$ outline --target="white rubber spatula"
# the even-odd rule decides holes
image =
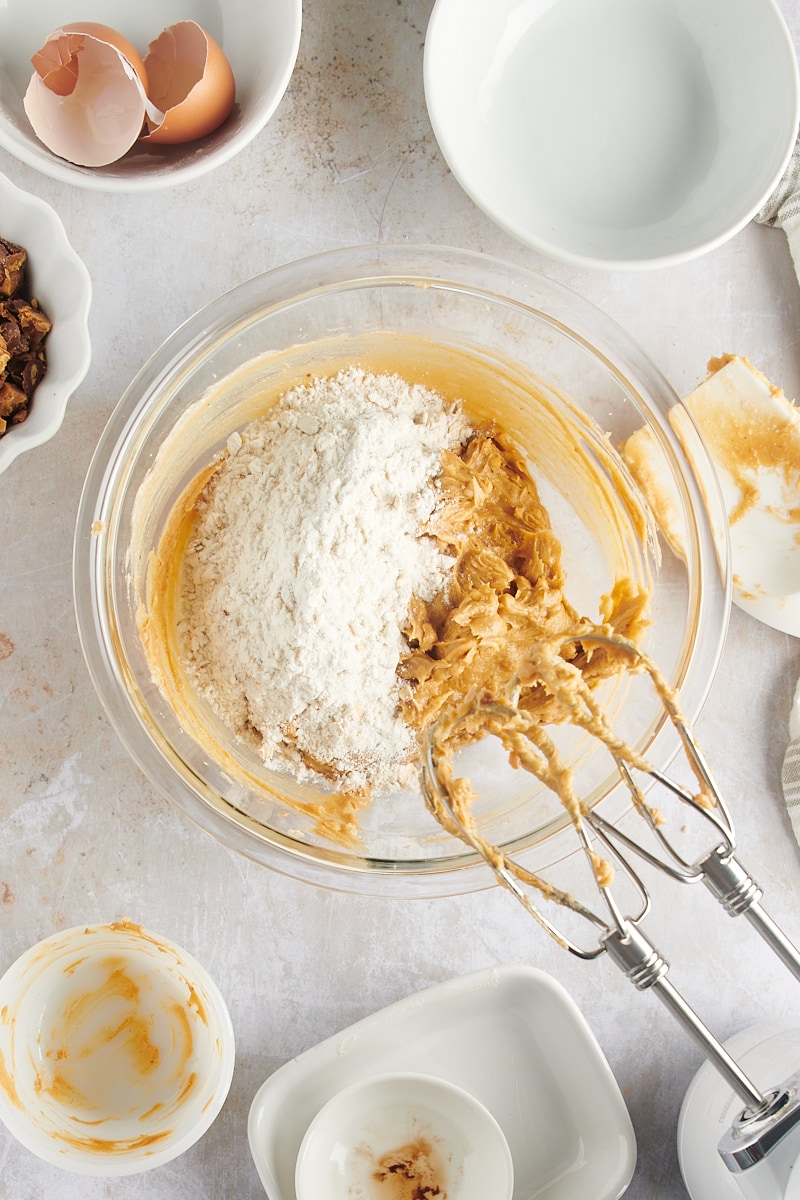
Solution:
[[[800,411],[745,358],[733,356],[711,363],[709,377],[669,412],[670,421],[691,460],[690,415],[713,461],[728,516],[733,570],[733,602],[759,620],[784,632],[800,637]],[[676,553],[683,556],[687,538],[680,524],[681,507],[659,448],[645,428],[633,434],[620,450],[648,500],[668,542]],[[704,485],[701,468],[695,466],[700,485]]]

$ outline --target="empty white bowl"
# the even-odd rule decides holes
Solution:
[[[60,218],[48,204],[14,185],[0,174],[0,237],[24,247],[28,254],[28,281],[30,290],[52,322],[53,327],[46,340],[47,372],[35,390],[27,419],[22,423],[9,429],[0,439],[0,474],[21,454],[49,440],[61,426],[69,399],[85,376],[91,360],[88,320],[92,289],[88,271],[70,244]]]
[[[247,0],[226,0],[224,11],[216,0],[141,0],[133,6],[121,0],[84,0],[77,8],[72,0],[6,0],[0,7],[0,144],[17,157],[47,175],[83,187],[115,191],[145,190],[180,183],[201,175],[231,158],[252,141],[272,116],[288,85],[298,52],[301,27],[301,0],[272,0],[267,4],[252,4]],[[200,140],[176,146],[134,147],[124,158],[101,169],[76,166],[54,155],[36,138],[23,108],[23,99],[32,71],[30,59],[53,29],[76,20],[101,22],[123,34],[142,54],[166,26],[181,20],[195,20],[219,43],[231,65],[237,89],[234,110],[220,128]]]
[[[424,1075],[403,1073],[368,1078],[348,1086],[331,1098],[313,1120],[300,1146],[295,1175],[296,1200],[349,1200],[353,1197],[439,1195],[451,1200],[511,1200],[513,1189],[513,1167],[509,1146],[496,1120],[474,1096],[446,1080]]]
[[[798,127],[798,73],[795,53],[786,25],[772,0],[548,0],[437,0],[429,23],[424,54],[425,93],[433,130],[453,175],[479,207],[508,233],[544,254],[581,265],[614,268],[650,267],[683,261],[718,246],[751,219],[778,183],[793,147]]]
[[[200,964],[173,943],[126,921],[104,925],[75,927],[45,939],[24,953],[0,979],[0,1117],[13,1135],[29,1150],[49,1163],[89,1176],[121,1176],[147,1170],[172,1160],[195,1143],[214,1121],[228,1093],[234,1066],[234,1037],[228,1012],[219,990]]]

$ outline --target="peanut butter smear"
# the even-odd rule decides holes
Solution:
[[[87,962],[82,956],[65,964],[63,974],[75,983],[52,1024],[42,1035],[40,1065],[33,1089],[66,1112],[75,1130],[61,1129],[51,1135],[76,1148],[113,1155],[156,1144],[171,1136],[171,1127],[124,1137],[109,1135],[125,1119],[141,1122],[158,1108],[178,1108],[199,1083],[195,1072],[189,1070],[195,1040],[187,1011],[177,996],[166,994],[153,1006],[150,979],[123,954],[111,953],[92,967],[92,985],[85,986],[81,970]],[[138,927],[122,924],[134,934],[148,938]],[[98,1133],[88,1132],[93,1127],[102,1127]]]
[[[15,1107],[22,1110],[23,1106],[20,1100],[11,1074],[6,1065],[2,1055],[0,1055],[0,1087],[6,1094],[8,1098]]]
[[[101,1053],[111,1053],[136,1078],[148,1076],[158,1065],[160,1051],[153,1041],[150,1024],[141,1014],[139,984],[126,972],[124,960],[109,958],[106,965],[108,974],[102,985],[91,993],[74,996],[67,1003],[58,1030],[59,1036],[47,1048],[47,1057],[53,1065],[48,1080],[39,1080],[39,1087],[57,1101],[77,1110],[96,1111],[95,1081],[85,1068]],[[86,1082],[92,1081],[92,1091],[86,1094]]]
[[[797,505],[792,506],[791,498],[796,498],[800,484],[800,412],[781,390],[773,385],[746,360],[728,355],[708,362],[709,378],[731,363],[741,361],[761,387],[773,399],[771,404],[755,392],[751,395],[738,391],[703,392],[701,401],[702,433],[714,462],[730,475],[740,490],[740,501],[729,516],[730,523],[735,524],[760,501],[758,479],[762,473],[771,472],[782,478],[785,490],[786,520],[796,520]]]

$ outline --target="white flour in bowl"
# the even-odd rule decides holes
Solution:
[[[185,560],[178,628],[184,660],[192,681],[231,731],[255,745],[266,764],[289,769],[300,780],[325,775],[338,789],[391,788],[402,784],[414,751],[414,736],[397,711],[400,683],[395,672],[405,644],[401,632],[412,595],[428,601],[443,587],[452,562],[423,531],[437,504],[436,481],[444,448],[458,450],[471,431],[465,418],[433,392],[393,375],[371,375],[353,366],[331,378],[315,379],[287,393],[266,415],[229,439],[227,455],[203,491]]]

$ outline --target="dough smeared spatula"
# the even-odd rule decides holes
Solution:
[[[698,475],[701,487],[714,488],[714,480],[703,479],[702,470],[691,451],[693,421],[713,461],[728,517],[734,575],[732,596],[737,605],[758,619],[783,631],[800,637],[800,410],[744,357],[732,356],[711,362],[709,377],[669,412],[670,421]],[[663,533],[677,555],[686,555],[686,534],[677,515],[681,512],[662,453],[648,430],[638,430],[621,447],[622,454],[646,496]]]

